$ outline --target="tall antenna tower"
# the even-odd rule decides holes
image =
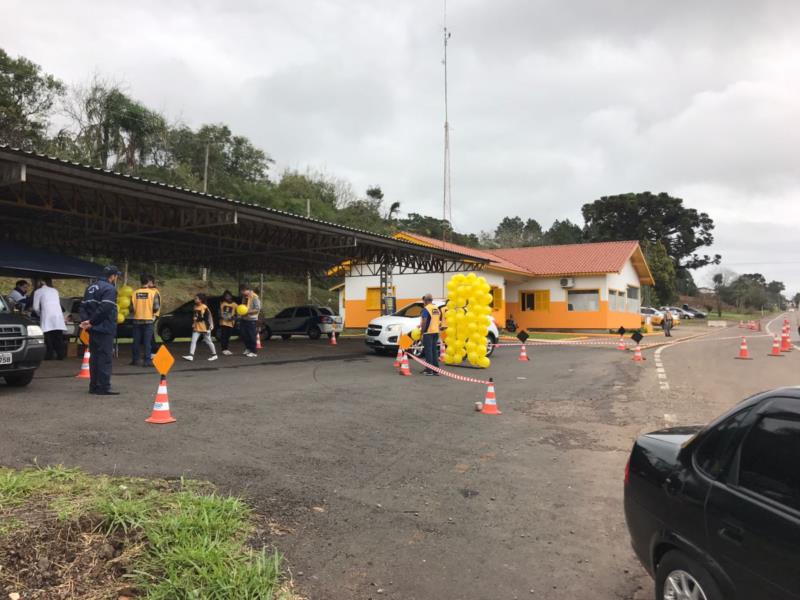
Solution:
[[[452,228],[451,173],[450,166],[450,145],[448,111],[448,100],[447,55],[448,42],[451,35],[447,27],[447,1],[443,0],[444,7],[443,30],[443,46],[444,52],[443,56],[444,74],[444,154],[443,177],[443,220],[449,222]],[[444,226],[442,232],[442,242],[447,241],[448,232]]]

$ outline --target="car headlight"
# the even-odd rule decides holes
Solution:
[[[34,325],[27,325],[27,337],[44,337],[44,333],[40,326]]]
[[[388,333],[392,333],[399,332],[401,328],[401,324],[391,324],[386,327],[387,334]]]

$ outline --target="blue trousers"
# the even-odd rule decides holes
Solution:
[[[112,365],[114,336],[110,334],[91,332],[89,348],[90,352],[90,392],[106,391],[110,390],[111,386]]]
[[[256,353],[256,345],[257,325],[256,321],[242,319],[239,323],[240,336],[247,350],[252,353]]]
[[[439,353],[438,349],[439,335],[440,334],[434,333],[423,334],[423,344],[424,360],[429,364],[438,367],[439,365],[438,359]],[[425,368],[427,372],[429,369]]]
[[[144,346],[144,363],[150,363],[152,351],[151,342],[153,338],[153,322],[142,323],[133,323],[133,341],[132,358],[133,362],[138,362],[140,357],[140,347]]]

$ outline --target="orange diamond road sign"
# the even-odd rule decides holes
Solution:
[[[413,339],[408,335],[405,334],[400,337],[399,346],[404,350],[406,350],[413,345]]]
[[[155,356],[152,360],[154,366],[161,375],[166,376],[174,364],[175,360],[174,358],[165,345],[161,345],[160,349],[156,352]]]
[[[81,330],[80,334],[79,335],[79,339],[84,346],[88,346],[89,344],[89,334],[87,330]]]

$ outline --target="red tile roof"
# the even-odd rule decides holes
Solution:
[[[456,252],[485,261],[489,261],[492,266],[521,273],[526,273],[526,270],[515,264],[501,257],[495,255],[493,251],[489,251],[473,248],[451,243],[414,233],[406,232],[401,232],[395,236],[421,245],[445,249],[446,250]]]

